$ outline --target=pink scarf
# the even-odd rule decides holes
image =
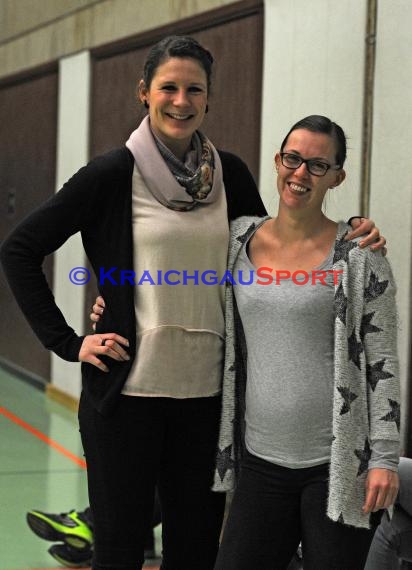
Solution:
[[[214,202],[219,192],[223,192],[223,176],[220,158],[216,150],[210,141],[200,133],[196,133],[202,146],[201,161],[193,176],[188,176],[186,186],[182,186],[177,179],[183,180],[185,177],[176,174],[176,167],[178,160],[172,155],[171,159],[163,157],[160,151],[150,128],[149,117],[143,119],[140,125],[130,136],[126,144],[127,148],[132,152],[137,166],[147,186],[155,198],[163,205],[171,209],[183,211],[192,209],[198,204],[208,204]],[[176,176],[171,172],[172,167]]]

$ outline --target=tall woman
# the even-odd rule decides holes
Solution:
[[[341,128],[323,116],[310,116],[292,126],[275,158],[280,203],[276,218],[243,218],[232,222],[228,264],[235,281],[241,270],[243,282],[252,273],[254,277],[252,285],[237,284],[227,290],[226,310],[228,330],[223,395],[223,423],[219,442],[220,460],[217,465],[216,487],[227,489],[232,485],[238,461],[241,457],[240,475],[215,568],[219,570],[284,570],[301,540],[305,570],[363,570],[372,535],[370,513],[392,505],[398,489],[399,421],[399,383],[396,338],[395,288],[389,264],[381,254],[359,249],[357,241],[343,241],[349,226],[331,221],[322,212],[323,197],[345,179],[346,139]],[[245,434],[241,433],[245,416]]]
[[[154,276],[165,270],[215,270],[222,274],[226,268],[229,219],[244,214],[264,215],[265,210],[249,170],[241,160],[232,154],[216,151],[212,143],[198,131],[207,110],[213,57],[191,37],[167,37],[150,50],[139,87],[139,97],[150,113],[123,147],[93,160],[73,176],[58,193],[20,224],[2,246],[2,259],[11,286],[29,322],[45,346],[68,361],[82,361],[83,388],[79,413],[80,429],[88,467],[88,486],[94,521],[94,569],[133,570],[142,567],[145,533],[152,514],[154,490],[157,481],[162,505],[164,570],[212,569],[216,557],[224,507],[224,495],[211,492],[220,410],[224,328],[222,287],[209,287],[188,279],[185,287],[133,284],[132,271],[138,276],[146,269]],[[73,233],[80,232],[107,308],[95,334],[81,337],[66,323],[41,272],[43,258],[60,247]]]

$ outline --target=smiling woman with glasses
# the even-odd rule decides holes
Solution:
[[[273,218],[244,217],[232,222],[227,270],[236,272],[255,270],[256,277],[251,285],[226,288],[226,361],[223,390],[222,424],[219,445],[222,457],[215,483],[230,488],[239,475],[215,570],[284,570],[301,541],[305,570],[363,570],[374,530],[376,512],[393,504],[398,490],[399,432],[399,380],[396,339],[395,287],[389,264],[383,256],[359,248],[357,240],[344,241],[349,226],[329,220],[322,211],[323,198],[330,189],[341,185],[345,178],[346,139],[342,128],[324,116],[308,116],[291,128],[275,157],[279,198],[278,215]],[[259,268],[285,276],[274,284],[259,280]],[[291,275],[303,273],[300,282]]]

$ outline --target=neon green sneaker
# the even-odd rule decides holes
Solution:
[[[46,540],[55,542],[60,541],[74,548],[81,549],[85,548],[90,549],[93,543],[93,535],[89,508],[84,511],[80,512],[73,510],[68,513],[54,514],[49,514],[35,510],[28,512],[26,516],[27,522],[31,530],[38,536]]]

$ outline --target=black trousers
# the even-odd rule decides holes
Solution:
[[[345,526],[332,521],[326,517],[326,505],[328,489],[328,465],[324,465],[302,469],[290,469],[278,466],[246,453],[242,466],[238,484],[233,499],[216,564],[215,570],[248,570],[255,568],[262,570],[285,570],[298,546],[302,542],[304,570],[363,570],[374,531]]]
[[[211,491],[221,409],[221,397],[178,400],[170,398],[150,398],[122,396],[114,413],[108,417],[103,417],[90,404],[83,393],[80,404],[79,413],[80,430],[87,463],[89,496],[94,522],[94,549],[93,570],[138,570],[144,562],[144,546],[146,531],[151,522],[155,485],[158,485],[162,511],[163,553],[162,570],[213,570],[217,552],[226,496]]]

